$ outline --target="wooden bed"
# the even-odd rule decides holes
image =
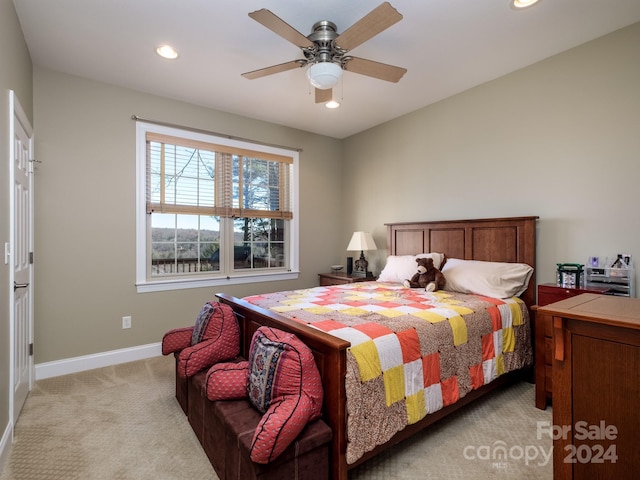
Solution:
[[[346,480],[349,470],[371,458],[383,450],[401,441],[490,391],[514,380],[514,374],[503,375],[491,383],[469,393],[457,402],[427,416],[417,423],[409,425],[384,444],[367,453],[354,463],[348,464],[346,460],[347,426],[345,379],[347,366],[346,353],[350,343],[321,331],[226,294],[217,294],[218,300],[231,306],[237,315],[242,333],[241,344],[241,354],[247,356],[252,336],[256,329],[264,325],[292,332],[307,344],[314,353],[317,365],[323,380],[324,394],[324,418],[333,431],[332,454],[331,462],[332,478]],[[450,258],[503,262],[526,263],[535,268],[536,217],[526,217],[398,223],[387,224],[387,251],[389,255],[406,255],[427,252],[443,252]],[[527,289],[521,297],[529,308],[535,304],[535,269]]]

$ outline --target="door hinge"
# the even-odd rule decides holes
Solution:
[[[31,343],[29,345],[29,356],[33,356],[34,352],[34,345],[35,344]]]
[[[29,252],[29,264],[33,264],[34,262],[34,252]]]

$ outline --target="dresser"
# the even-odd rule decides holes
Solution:
[[[582,294],[539,308],[539,313],[552,317],[553,339],[553,429],[548,433],[553,439],[554,480],[571,479],[626,479],[637,478],[640,471],[640,456],[637,449],[640,444],[640,299],[594,294]]]
[[[546,409],[548,403],[552,397],[552,325],[551,316],[539,311],[540,307],[585,293],[604,294],[609,289],[596,287],[590,288],[573,288],[561,287],[554,284],[539,284],[538,289],[538,304],[532,308],[535,314],[534,328],[535,342],[535,406],[540,409]]]

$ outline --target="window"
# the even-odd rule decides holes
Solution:
[[[137,127],[137,284],[139,292],[297,278],[297,240],[296,203],[298,153],[294,151],[139,121]]]

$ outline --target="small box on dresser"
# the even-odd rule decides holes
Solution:
[[[540,409],[545,409],[552,398],[552,374],[553,352],[553,332],[551,316],[537,311],[537,308],[585,293],[604,294],[608,291],[608,287],[594,287],[574,288],[564,287],[549,283],[538,285],[537,305],[533,307],[535,314],[535,322],[534,326],[535,336],[534,342],[535,346],[535,406]]]

